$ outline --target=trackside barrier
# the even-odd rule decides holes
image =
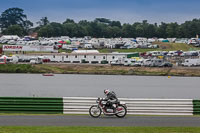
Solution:
[[[199,115],[200,113],[200,100],[193,100],[193,114],[195,115]]]
[[[89,114],[89,109],[91,105],[95,104],[97,98],[83,97],[73,97],[53,98],[49,98],[27,97],[0,97],[0,113],[32,113],[45,114],[50,113],[54,114],[58,113],[71,114]],[[200,114],[200,100],[184,99],[143,99],[123,98],[119,98],[119,100],[124,102],[127,104],[128,114],[139,115],[193,115]]]
[[[61,98],[43,98],[25,97],[0,97],[0,113],[37,113],[42,114],[53,113],[63,113],[63,99]]]
[[[141,99],[123,98],[119,98],[119,100],[124,102],[127,104],[128,114],[139,115],[193,115],[193,106],[193,102],[195,102],[195,106],[194,108],[195,112],[194,114],[200,114],[200,101],[194,101],[191,99]],[[63,97],[63,103],[64,107],[63,113],[66,114],[89,114],[89,112],[88,111],[91,105],[95,104],[95,102],[97,98],[81,97]]]

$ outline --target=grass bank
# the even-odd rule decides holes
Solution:
[[[27,127],[29,126],[24,127],[6,126],[2,127],[0,127],[0,132],[3,133],[45,133],[49,132],[54,133],[65,133],[63,132],[72,133],[200,133],[200,128],[196,127],[48,127]]]
[[[43,72],[38,69],[29,64],[0,64],[0,73],[40,73]]]
[[[189,45],[184,43],[173,43],[159,42],[154,42],[154,44],[158,44],[159,46],[159,48],[157,49],[164,51],[175,51],[179,50],[186,51],[196,50],[200,50],[200,48],[198,47],[194,47],[193,45]]]
[[[100,65],[80,64],[41,64],[37,65],[23,64],[1,64],[0,67],[0,73],[46,73],[65,74],[91,74],[110,75],[134,75],[153,76],[193,76],[200,77],[200,69],[199,67],[193,68],[178,67],[170,68],[159,68],[139,67],[128,67],[120,66]]]
[[[2,45],[7,45],[5,44],[0,44],[0,48],[4,46]]]
[[[159,45],[159,48],[147,49],[138,48],[134,49],[100,49],[99,51],[102,53],[118,52],[141,52],[156,51],[174,51],[181,50],[185,51],[196,50],[200,50],[200,48],[192,46],[193,45],[189,45],[184,43],[173,43],[157,42],[152,43],[155,44]]]
[[[67,64],[69,65],[63,64],[50,64],[52,65],[46,64],[42,64],[44,65],[35,65],[34,67],[39,70],[44,72],[44,71],[48,72],[64,74],[92,74],[111,75],[135,75],[154,76],[200,76],[200,68],[186,68],[182,67],[168,68],[159,68],[139,67],[130,67],[118,66],[102,65],[98,65],[78,64]]]
[[[99,50],[100,53],[105,53],[120,52],[124,53],[125,51],[125,53],[129,52],[127,53],[136,52],[141,52],[156,51],[175,51],[180,50],[187,51],[196,50],[200,50],[200,48],[198,47],[194,47],[194,46],[183,43],[175,43],[159,42],[155,42],[152,44],[156,44],[159,45],[159,48],[155,48],[149,49],[151,48],[145,49],[141,48],[129,49],[109,49],[105,48],[101,49],[96,49]],[[59,53],[64,52],[69,53],[73,52],[71,50],[67,50],[59,49],[58,51]],[[83,50],[85,49],[81,49],[79,50]]]

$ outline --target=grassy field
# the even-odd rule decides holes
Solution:
[[[194,46],[182,43],[166,43],[160,42],[156,42],[153,44],[158,44],[159,46],[159,50],[168,51],[172,51],[181,50],[185,51],[196,50],[200,50],[200,48],[198,47],[194,47]]]
[[[59,64],[41,64],[37,65],[23,64],[1,64],[0,67],[0,73],[46,73],[65,74],[91,74],[110,75],[133,75],[152,76],[193,76],[200,77],[200,68],[189,68],[191,67],[186,68],[182,67],[166,68],[160,68],[152,67],[154,68],[146,67],[129,67],[119,66],[101,65],[81,64],[61,64],[57,63]]]
[[[170,68],[161,68],[137,67],[131,67],[117,66],[103,65],[99,65],[79,64],[50,64],[52,65],[46,64],[42,64],[44,65],[34,65],[35,69],[44,72],[48,72],[64,74],[92,74],[111,75],[135,75],[154,76],[196,76],[200,76],[200,69],[196,68],[184,68],[180,67]]]
[[[182,43],[173,43],[157,42],[152,43],[155,44],[159,45],[159,48],[145,49],[140,48],[132,49],[105,49],[107,48],[102,49],[98,49],[100,53],[104,53],[119,52],[123,52],[121,53],[128,52],[141,52],[156,51],[175,51],[180,50],[187,51],[196,50],[200,50],[200,48],[198,47],[194,47],[194,46]],[[57,51],[61,53],[62,52],[70,53],[73,51],[69,50],[64,50],[60,49]],[[79,49],[82,50],[84,49]]]
[[[4,45],[6,44],[0,44],[0,48]]]
[[[192,46],[193,45],[190,45],[182,43],[170,43],[158,42],[153,43],[159,45],[159,48],[155,49],[157,48],[151,49],[143,49],[139,48],[135,49],[102,49],[98,50],[102,53],[118,52],[141,52],[156,51],[175,51],[180,50],[187,51],[196,50],[200,50],[200,48]]]
[[[0,133],[200,133],[200,128],[190,127],[27,127],[23,127],[7,126],[3,126],[5,127],[0,127]]]
[[[33,65],[27,64],[1,64],[0,67],[0,73],[38,73],[43,72],[39,70],[32,66]]]
[[[129,52],[142,52],[155,51],[159,49],[144,49],[138,48],[136,49],[100,49],[99,52],[101,53],[105,53],[118,52],[124,53]]]

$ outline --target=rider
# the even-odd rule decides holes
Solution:
[[[117,111],[116,110],[116,105],[115,105],[118,101],[118,100],[115,93],[110,91],[111,90],[107,89],[105,90],[104,91],[105,96],[106,94],[106,98],[103,100],[107,101],[107,104],[106,105],[112,109],[113,109],[113,112]]]

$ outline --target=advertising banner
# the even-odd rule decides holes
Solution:
[[[8,51],[12,52],[15,51],[13,52],[18,51],[26,51],[41,52],[53,52],[54,51],[54,47],[52,46],[30,46],[16,45],[3,45],[3,51],[6,51],[4,52]]]

